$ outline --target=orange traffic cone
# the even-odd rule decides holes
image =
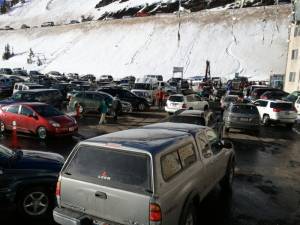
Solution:
[[[12,124],[12,133],[11,148],[14,149],[18,149],[19,147],[17,135],[17,129],[16,125],[17,127],[16,121],[13,121]]]

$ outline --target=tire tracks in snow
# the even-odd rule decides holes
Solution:
[[[225,51],[225,53],[235,61],[237,62],[238,66],[239,67],[231,72],[232,73],[226,74],[228,75],[232,75],[233,73],[237,73],[241,74],[246,71],[245,70],[245,69],[242,63],[242,61],[239,57],[235,56],[232,52],[232,46],[236,43],[234,39],[232,42],[230,42]]]

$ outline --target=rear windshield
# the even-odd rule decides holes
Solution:
[[[183,96],[170,96],[169,99],[169,101],[178,102],[183,102],[184,100]]]
[[[258,114],[258,110],[257,110],[256,106],[242,105],[234,105],[233,107],[232,105],[231,112],[235,113],[248,114]]]
[[[203,117],[197,116],[174,116],[169,119],[169,122],[180,123],[185,123],[199,125],[205,126],[205,119]]]
[[[105,186],[142,193],[151,192],[150,160],[148,155],[143,154],[139,154],[114,150],[106,149],[98,147],[88,146],[81,146],[68,166],[65,172],[65,174],[73,177]]]
[[[224,101],[227,102],[236,102],[238,98],[239,97],[228,96],[226,97],[225,97]]]
[[[270,104],[270,107],[273,108],[284,110],[293,110],[293,104],[289,103],[274,103],[274,102]]]

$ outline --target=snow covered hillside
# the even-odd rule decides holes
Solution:
[[[216,11],[205,11],[184,15],[182,19],[180,34],[180,41],[178,41],[178,17],[174,15],[165,15],[143,18],[103,21],[95,21],[82,24],[66,25],[49,28],[36,28],[24,30],[0,31],[0,54],[4,49],[4,45],[8,43],[12,46],[16,55],[7,61],[0,60],[0,67],[24,67],[28,69],[38,68],[43,71],[57,70],[63,72],[77,72],[81,74],[92,73],[98,76],[102,74],[111,74],[116,78],[128,75],[161,74],[167,76],[171,75],[173,66],[184,66],[186,77],[203,74],[205,70],[205,60],[211,60],[211,73],[216,76],[232,77],[236,71],[253,79],[267,79],[271,71],[275,73],[285,73],[288,42],[288,16],[290,12],[290,5],[274,6],[263,8],[250,8],[238,10]],[[43,62],[43,66],[37,67],[36,63],[27,64],[30,47]],[[71,14],[80,7],[75,7],[76,3],[86,0],[65,0],[69,4]],[[39,6],[34,13],[39,14]],[[14,21],[19,20],[15,14]],[[69,2],[73,2],[74,8]],[[40,0],[42,5],[45,1]]]

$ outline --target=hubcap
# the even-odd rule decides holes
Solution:
[[[145,105],[144,104],[141,104],[140,103],[139,108],[142,112],[145,108]]]
[[[46,137],[46,129],[42,127],[43,128],[39,128],[38,132],[39,136],[41,139],[45,139]]]
[[[5,128],[5,126],[3,122],[1,120],[0,125],[0,131],[3,132],[4,132]]]
[[[29,194],[24,198],[23,207],[25,212],[29,215],[33,216],[37,216],[41,215],[46,212],[48,207],[49,203],[48,197],[42,192],[33,192]]]
[[[187,216],[185,225],[194,225],[194,221],[193,216],[190,212],[188,216]]]

